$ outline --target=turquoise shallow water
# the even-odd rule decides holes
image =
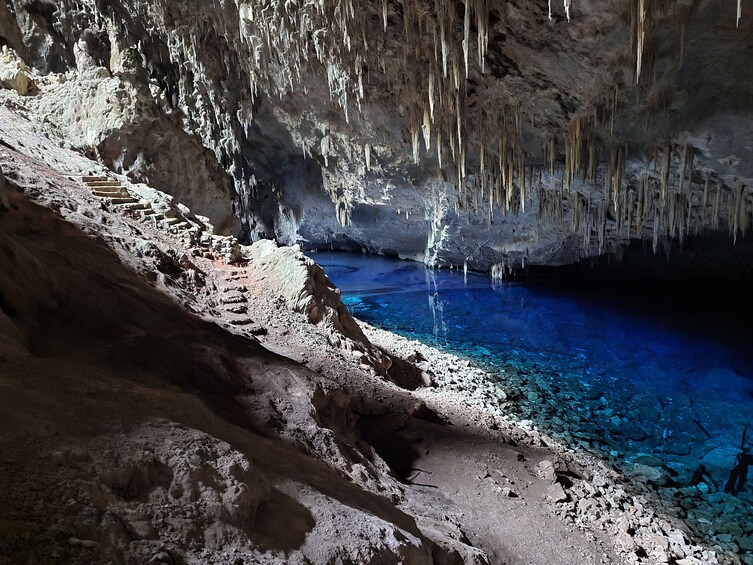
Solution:
[[[470,358],[497,372],[501,385],[519,393],[514,402],[519,413],[560,438],[629,467],[635,462],[651,462],[663,475],[657,482],[685,486],[701,460],[718,485],[723,485],[738,453],[744,425],[753,423],[753,354],[746,344],[702,327],[678,323],[617,302],[594,299],[587,294],[520,284],[495,284],[487,276],[459,271],[427,270],[422,264],[345,253],[320,253],[312,255],[343,293],[344,302],[356,317],[382,328]]]

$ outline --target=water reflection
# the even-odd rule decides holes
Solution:
[[[343,292],[344,300],[356,316],[372,324],[475,359],[498,371],[510,388],[524,391],[515,404],[522,417],[531,419],[568,441],[625,462],[655,462],[646,456],[660,458],[663,481],[689,481],[701,461],[720,483],[734,464],[743,427],[750,422],[753,411],[753,364],[750,350],[689,327],[683,329],[635,310],[619,310],[584,296],[533,288],[524,285],[495,284],[487,277],[463,271],[429,271],[419,264],[358,255],[319,253],[315,258]]]

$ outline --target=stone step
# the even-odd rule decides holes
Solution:
[[[257,323],[253,323],[247,330],[251,335],[258,336],[263,336],[268,334],[267,329]]]
[[[166,218],[165,223],[169,224],[170,226],[174,226],[184,221],[179,218],[175,217],[170,217]]]
[[[106,182],[90,183],[86,183],[86,187],[92,190],[103,190],[110,189],[123,188],[122,184],[116,181],[114,182]]]
[[[96,179],[83,179],[84,183],[90,186],[95,185],[120,185],[121,181],[117,179],[111,178],[98,178]]]
[[[131,195],[125,190],[120,190],[114,191],[106,191],[96,190],[92,191],[93,195],[101,198],[122,197],[128,197]]]
[[[88,183],[97,182],[110,181],[114,180],[109,177],[105,176],[82,176],[81,178],[82,182]]]
[[[238,315],[247,313],[248,307],[243,304],[237,304],[235,305],[229,305],[225,307],[225,311],[229,313]]]
[[[109,204],[114,205],[130,204],[139,203],[138,199],[130,197],[109,197]]]
[[[149,210],[150,208],[148,205],[141,202],[134,203],[116,204],[120,209],[129,212],[135,212]]]
[[[241,294],[231,294],[220,297],[220,303],[224,305],[233,305],[240,304],[248,302],[247,298]]]

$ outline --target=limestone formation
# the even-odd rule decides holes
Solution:
[[[25,96],[31,93],[35,87],[28,68],[13,49],[7,47],[7,45],[3,45],[0,55],[0,87],[16,91],[20,96]]]
[[[632,240],[650,241],[656,251],[662,242],[723,229],[733,243],[746,232],[753,206],[748,188],[753,178],[753,154],[734,132],[747,111],[745,90],[736,87],[753,79],[730,29],[747,30],[741,2],[737,14],[715,2],[654,2],[634,0],[605,8],[591,0],[533,4],[516,0],[425,0],[366,2],[225,3],[221,8],[194,0],[179,9],[168,1],[102,3],[66,0],[48,15],[39,4],[12,0],[0,26],[11,45],[42,73],[66,73],[64,85],[55,80],[30,109],[117,171],[166,190],[241,239],[271,238],[312,247],[335,246],[394,254],[440,266],[468,261],[471,268],[489,271],[494,264],[560,264],[618,249]],[[711,199],[703,199],[706,180],[718,189]]]

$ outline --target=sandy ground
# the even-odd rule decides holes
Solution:
[[[364,328],[369,339],[383,351],[353,339],[354,330],[310,264],[293,250],[285,250],[276,264],[258,260],[232,265],[187,244],[180,236],[115,210],[90,194],[75,175],[100,173],[96,165],[39,135],[2,108],[0,165],[8,176],[10,211],[0,212],[0,477],[0,563],[422,563],[577,564],[635,562],[715,563],[718,559],[706,549],[690,545],[679,524],[657,514],[610,469],[572,452],[494,409],[496,392],[481,371],[460,360],[372,328]],[[449,372],[464,382],[465,387],[449,386]]]

